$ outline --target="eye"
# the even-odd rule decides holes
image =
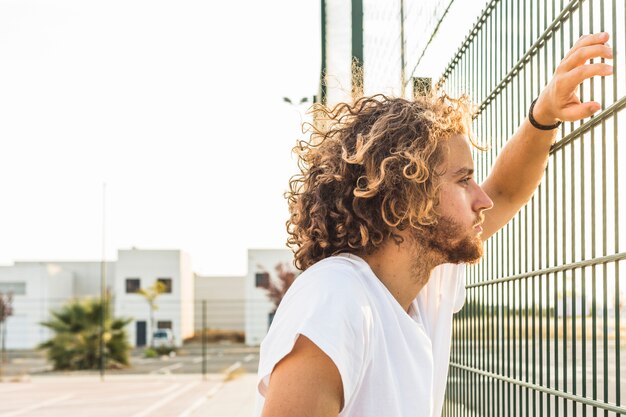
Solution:
[[[469,184],[469,183],[472,178],[470,177],[466,177],[462,179],[458,182],[463,185],[464,185],[464,186]]]

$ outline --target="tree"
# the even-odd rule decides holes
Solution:
[[[51,339],[39,345],[39,349],[47,349],[47,356],[56,370],[98,369],[100,365],[100,330],[102,314],[104,314],[104,332],[103,330],[105,364],[107,368],[129,366],[129,355],[130,347],[124,327],[132,320],[127,318],[112,318],[109,296],[104,303],[99,299],[92,299],[72,300],[58,310],[51,312],[52,319],[40,324],[52,330],[55,334]]]
[[[274,312],[275,312],[287,291],[296,279],[297,275],[288,265],[287,263],[278,263],[275,268],[278,277],[278,281],[270,279],[268,284],[267,291],[269,298],[274,302],[275,306]]]
[[[6,363],[6,322],[7,318],[13,314],[13,309],[12,305],[13,299],[13,295],[11,291],[6,294],[0,293],[0,363]]]
[[[167,287],[164,283],[160,281],[156,281],[153,285],[145,289],[141,288],[137,292],[144,297],[147,302],[149,306],[150,312],[150,326],[149,324],[150,332],[150,346],[154,348],[154,341],[153,343],[154,335],[154,313],[158,308],[156,301],[159,295],[167,291]]]

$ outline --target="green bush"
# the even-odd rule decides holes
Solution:
[[[159,355],[155,349],[149,347],[145,349],[144,349],[143,353],[145,358],[155,358],[159,356]]]
[[[73,300],[58,310],[51,312],[52,319],[40,324],[52,330],[55,334],[51,339],[39,345],[38,348],[46,350],[48,359],[52,362],[55,370],[73,370],[96,369],[100,367],[101,352],[100,345],[100,334],[101,318],[104,313],[104,328],[103,337],[104,341],[105,367],[110,368],[124,367],[129,365],[129,346],[126,332],[124,328],[132,319],[112,318],[109,299],[104,302],[105,310],[101,299],[91,299]]]
[[[159,347],[155,347],[154,349],[159,356],[164,355],[170,355],[173,351],[174,353],[176,352],[176,348],[172,346],[157,346]]]

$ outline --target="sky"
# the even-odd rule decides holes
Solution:
[[[319,0],[293,1],[284,0],[231,2],[135,0],[97,2],[81,0],[0,0],[0,196],[0,266],[26,260],[101,260],[103,209],[105,214],[105,259],[116,260],[118,249],[180,249],[190,254],[194,272],[207,275],[241,275],[247,273],[247,248],[285,248],[287,208],[283,195],[297,167],[290,148],[303,137],[300,125],[307,107],[285,104],[284,95],[295,101],[317,94],[320,65],[320,35]]]

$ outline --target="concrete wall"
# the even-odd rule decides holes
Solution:
[[[244,312],[245,300],[245,290],[246,276],[195,276],[195,325],[196,329],[202,329],[202,301],[206,299],[206,327],[212,329],[245,331],[245,316]]]
[[[192,271],[191,266],[191,261],[189,255],[184,252],[180,252],[180,284],[181,292],[180,297],[181,307],[181,340],[194,336],[194,311],[195,289],[194,281],[195,275]]]
[[[50,311],[58,308],[73,296],[73,274],[57,265],[45,263],[32,262],[11,266],[0,267],[0,283],[16,282],[25,284],[25,294],[14,294],[13,305],[13,315],[6,320],[7,330],[6,348],[11,349],[31,349],[50,338],[50,333],[47,328],[43,327],[39,323],[50,319]]]
[[[101,262],[95,261],[78,262],[64,261],[53,261],[52,263],[72,272],[74,276],[74,297],[83,297],[87,296],[100,297],[101,275]],[[109,261],[104,263],[106,264],[106,274],[105,276],[107,288],[112,289],[114,285],[115,273],[115,262]]]

